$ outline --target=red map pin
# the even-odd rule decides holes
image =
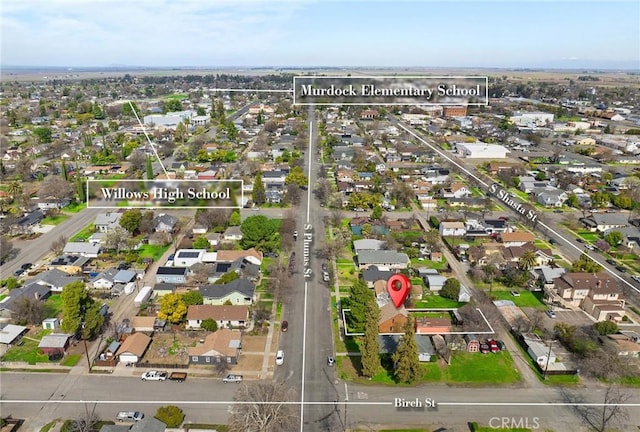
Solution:
[[[400,274],[394,274],[388,279],[387,286],[387,290],[396,308],[398,308],[403,305],[406,299],[410,292],[410,282],[406,275]]]

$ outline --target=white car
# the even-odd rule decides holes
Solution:
[[[275,361],[276,365],[283,365],[284,361],[284,353],[282,350],[278,350],[277,352]]]

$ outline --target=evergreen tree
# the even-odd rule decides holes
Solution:
[[[363,332],[365,327],[365,322],[370,311],[371,300],[375,301],[372,292],[364,281],[359,279],[353,284],[349,298],[345,302],[345,308],[351,309],[347,317],[347,324],[350,331],[355,332]]]
[[[146,162],[146,175],[147,179],[151,180],[154,178],[154,174],[153,169],[152,162],[150,157],[147,157]]]
[[[61,164],[61,174],[62,178],[66,181],[68,181],[68,174],[66,164],[64,161]]]
[[[368,304],[368,312],[366,316],[364,327],[364,334],[362,348],[362,355],[361,359],[362,365],[362,374],[367,377],[374,377],[380,368],[380,359],[379,354],[380,348],[378,340],[379,329],[378,328],[380,317],[380,310],[374,298],[370,298]]]
[[[78,176],[76,179],[76,186],[78,198],[79,202],[85,202],[86,200],[86,195],[85,184]]]
[[[252,199],[255,204],[260,205],[264,204],[266,201],[266,196],[264,184],[262,180],[262,175],[260,171],[257,172],[256,178],[254,182],[252,194]]]
[[[395,365],[395,375],[398,382],[410,384],[414,383],[420,379],[421,375],[421,371],[417,344],[414,337],[415,333],[413,320],[410,315],[404,328],[405,333],[395,352],[392,357]]]

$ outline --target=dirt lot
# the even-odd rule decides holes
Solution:
[[[238,360],[238,365],[233,366],[232,370],[247,371],[253,371],[260,372],[262,367],[263,359],[264,355],[247,355],[241,354]]]
[[[153,338],[152,342],[142,361],[144,362],[166,364],[188,364],[188,349],[197,345],[199,337],[191,337],[178,333],[170,333],[168,334],[156,334]]]
[[[242,340],[242,351],[247,353],[256,352],[256,353],[260,352],[264,352],[266,341],[266,336],[244,336]]]

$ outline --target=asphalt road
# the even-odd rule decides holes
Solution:
[[[326,404],[306,406],[303,431],[343,431],[343,426],[368,430],[368,426],[399,425],[406,427],[452,427],[457,431],[462,431],[468,422],[477,421],[487,426],[493,417],[526,418],[532,424],[536,418],[542,430],[549,427],[556,431],[579,431],[580,421],[571,407],[552,404],[568,402],[561,388],[470,388],[435,385],[415,387],[391,387],[348,384],[345,403],[345,385],[337,386],[340,392],[339,403],[334,405],[334,398],[314,400]],[[10,415],[16,418],[28,418],[37,415],[43,408],[42,400],[48,400],[46,410],[52,412],[52,418],[74,418],[87,407],[96,411],[100,418],[111,419],[121,410],[137,410],[152,416],[159,406],[172,403],[180,406],[186,414],[186,422],[226,423],[229,415],[228,402],[232,400],[237,385],[226,385],[219,381],[189,377],[185,383],[166,382],[142,382],[136,377],[88,375],[47,374],[23,373],[3,373],[0,399],[3,416]],[[640,390],[626,389],[628,409],[629,419],[619,430],[631,431],[640,423]],[[394,407],[395,397],[410,400],[432,398],[437,402],[437,409],[401,409]],[[570,395],[580,394],[583,403],[604,403],[604,386],[586,391],[579,389],[568,389]],[[30,430],[39,430],[39,425],[30,425]]]
[[[31,263],[36,264],[39,260],[50,252],[50,244],[61,236],[70,238],[88,224],[94,221],[96,215],[103,210],[97,209],[85,209],[80,212],[73,215],[50,231],[41,235],[33,240],[15,240],[11,243],[19,250],[17,256],[0,267],[0,279],[5,279],[10,276],[24,263]]]

